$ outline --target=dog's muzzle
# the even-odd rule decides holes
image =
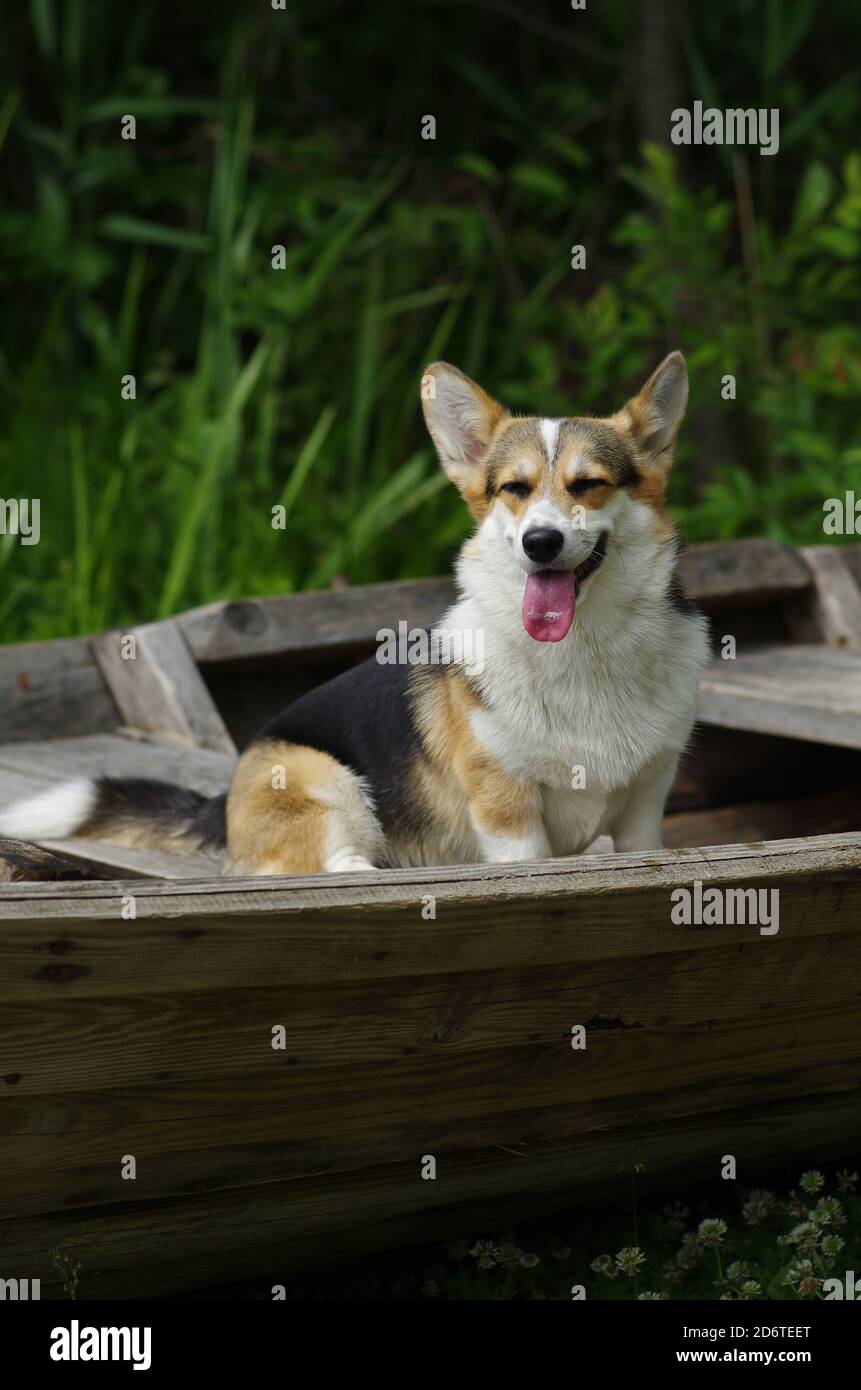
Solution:
[[[525,629],[534,640],[541,642],[559,642],[566,636],[573,623],[579,586],[598,569],[606,554],[607,532],[602,532],[589,556],[574,569],[553,567],[537,570],[527,576],[522,601],[522,618]]]

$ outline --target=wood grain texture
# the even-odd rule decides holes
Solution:
[[[857,584],[861,587],[861,544],[857,543],[841,547],[841,554],[844,560],[853,574]]]
[[[795,640],[806,642],[820,642],[852,652],[861,652],[861,589],[842,550],[832,546],[802,548],[798,553],[811,570],[813,581],[811,592],[787,609],[791,633]]]
[[[131,1116],[138,1088],[161,1087],[175,1114],[194,1103],[194,1087],[217,1076],[238,1098],[241,1078],[271,1084],[279,1076],[383,1066],[411,1059],[421,1064],[510,1047],[555,1045],[578,1019],[603,1035],[733,1026],[756,1014],[852,1004],[861,968],[861,942],[835,931],[826,937],[774,939],[766,952],[754,944],[714,945],[706,958],[683,946],[661,957],[588,962],[562,972],[554,965],[523,972],[507,968],[463,971],[453,979],[439,974],[306,985],[292,998],[282,985],[261,984],[236,993],[221,989],[119,995],[108,998],[70,998],[55,990],[50,1010],[29,997],[9,1002],[0,1021],[0,1051],[18,1078],[0,1117],[0,1133],[68,1132],[94,1124],[96,1093],[125,1088],[126,1096],[115,1101],[115,1114]],[[280,1019],[288,1030],[284,1051],[271,1048],[271,1029]],[[134,1047],[116,1048],[117,1037],[134,1037]],[[833,964],[838,952],[846,969],[837,976]],[[36,1095],[45,1098],[40,1111],[30,1104]],[[78,1093],[92,1099],[81,1108]]]
[[[654,887],[669,888],[699,877],[730,882],[743,876],[764,881],[783,875],[802,878],[816,874],[855,874],[861,866],[861,834],[843,833],[758,843],[553,859],[500,865],[481,864],[329,874],[221,879],[187,885],[146,884],[141,890],[156,912],[169,916],[241,918],[249,914],[265,919],[273,914],[362,908],[361,923],[367,910],[420,906],[422,895],[430,893],[454,903],[506,903],[534,898],[538,904],[560,895],[616,896]],[[50,885],[20,884],[0,890],[0,921],[73,921],[91,912],[94,920],[101,918],[100,902],[113,896],[115,885],[71,885],[59,891]],[[440,925],[427,922],[431,937]]]
[[[267,1184],[409,1160],[411,1154],[433,1153],[437,1160],[500,1143],[515,1147],[555,1136],[575,1136],[722,1113],[747,1102],[753,1085],[770,1102],[829,1092],[853,1093],[861,1102],[861,1048],[853,1003],[829,1010],[827,1018],[808,1008],[720,1025],[589,1033],[585,1051],[573,1053],[564,1023],[552,1043],[395,1061],[387,1065],[384,1083],[377,1066],[344,1065],[311,1074],[288,1068],[238,1077],[232,1085],[210,1077],[188,1089],[172,1086],[66,1097],[65,1114],[87,1117],[59,1134],[49,1128],[61,1112],[46,1099],[7,1103],[12,1115],[27,1110],[30,1127],[0,1138],[0,1165],[16,1179],[4,1184],[4,1218],[114,1205],[119,1199],[149,1204],[176,1199],[195,1187],[212,1192],[241,1186],[265,1192]],[[134,1184],[122,1180],[119,1161],[126,1152],[136,1157],[140,1169]],[[799,1033],[806,1041],[799,1056]]]
[[[735,660],[716,660],[701,678],[698,721],[756,732],[788,736],[815,742],[861,749],[861,655],[832,647],[800,643],[796,645],[766,647],[739,655]]]
[[[151,777],[177,781],[205,795],[214,795],[226,790],[236,759],[230,755],[203,749],[194,749],[165,744],[154,738],[118,732],[40,741],[26,741],[0,746],[0,796],[13,787],[16,795],[30,795],[59,780],[97,773],[110,776]]]
[[[196,660],[202,663],[223,662],[247,658],[319,653],[344,645],[374,643],[379,628],[396,626],[401,619],[413,626],[431,626],[455,596],[453,581],[448,577],[370,585],[333,591],[294,594],[272,598],[216,603],[181,615],[178,620]]]
[[[479,1208],[585,1195],[636,1159],[662,1175],[716,1171],[722,1153],[734,1152],[744,1170],[775,1145],[810,1162],[858,1137],[861,1082],[861,834],[572,861],[280,880],[135,885],[137,921],[120,920],[117,883],[10,884],[0,888],[0,966],[5,1008],[0,1017],[0,1166],[4,1174],[3,1264],[42,1278],[47,1249],[58,1244],[84,1263],[83,1296],[175,1289],[289,1268],[433,1232]],[[671,889],[698,878],[713,885],[780,889],[780,932],[764,938],[754,926],[684,928],[670,923]],[[421,1155],[437,1156],[438,1181],[420,1180]],[[135,1183],[120,1179],[122,1155],[138,1159]],[[571,1026],[587,1027],[587,1049],[571,1049]],[[422,898],[436,896],[436,921],[421,918]],[[271,1048],[272,1027],[286,1027],[286,1050]]]
[[[728,542],[713,542],[690,547],[681,556],[679,571],[683,588],[693,600],[707,608],[767,605],[784,601],[805,592],[812,583],[810,571],[794,548],[768,538],[751,538]]]
[[[201,676],[178,622],[170,620],[138,626],[126,633],[119,631],[103,633],[91,640],[93,653],[123,719],[128,726],[173,742],[235,755],[236,748]],[[134,658],[124,659],[123,652],[128,647],[135,652]]]
[[[95,876],[115,881],[118,877],[163,880],[192,880],[209,879],[221,873],[221,861],[217,856],[200,853],[176,854],[154,850],[142,850],[93,839],[66,838],[61,840],[46,839],[40,842],[49,851],[64,858],[68,862],[96,866],[100,872]]]
[[[4,743],[63,735],[86,735],[109,730],[121,721],[109,690],[93,658],[86,638],[0,646],[0,737]]]
[[[656,1185],[687,1185],[715,1175],[722,1152],[740,1156],[742,1171],[752,1183],[767,1165],[773,1169],[775,1153],[810,1155],[810,1135],[815,1132],[821,1161],[855,1154],[858,1135],[857,1096],[851,1094],[799,1096],[795,1101],[753,1102],[732,1111],[661,1124],[652,1123],[576,1136],[550,1135],[528,1144],[495,1144],[488,1149],[447,1155],[432,1183],[419,1178],[419,1155],[398,1163],[267,1184],[266,1189],[242,1187],[213,1192],[191,1184],[180,1202],[131,1202],[126,1182],[113,1205],[105,1209],[60,1211],[4,1221],[0,1234],[0,1251],[7,1266],[43,1280],[43,1297],[61,1297],[47,1251],[56,1245],[82,1262],[80,1299],[162,1296],[214,1283],[256,1281],[264,1298],[287,1274],[401,1244],[440,1241],[467,1231],[497,1230],[501,1222],[585,1201],[618,1200],[629,1192],[632,1163],[644,1170],[637,1181],[643,1193]]]
[[[665,816],[662,831],[664,845],[669,848],[736,843],[742,841],[790,838],[802,827],[809,835],[828,834],[861,829],[861,781],[844,786],[837,786],[818,793],[757,800],[719,807],[679,812]]]

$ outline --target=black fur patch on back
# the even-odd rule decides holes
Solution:
[[[412,769],[422,750],[412,714],[409,678],[415,668],[405,663],[383,664],[373,657],[300,697],[261,731],[254,739],[276,738],[325,752],[367,780],[374,796],[378,817],[385,832],[407,825],[415,826],[419,812],[411,784]]]
[[[202,835],[202,846],[220,849],[226,848],[226,812],[227,792],[215,796],[203,799],[203,805],[195,815],[194,828]]]
[[[93,811],[77,832],[91,837],[108,839],[120,828],[138,828],[143,823],[164,827],[167,836],[182,830],[200,836],[200,844],[223,849],[226,843],[225,794],[209,798],[190,789],[156,779],[142,778],[116,778],[104,776],[96,779],[96,801]]]

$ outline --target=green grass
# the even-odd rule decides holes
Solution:
[[[447,356],[518,411],[601,413],[616,408],[668,348],[682,346],[692,369],[692,407],[672,486],[672,504],[689,541],[765,533],[796,542],[822,541],[822,501],[849,488],[858,471],[857,402],[861,379],[861,328],[851,311],[861,291],[861,177],[857,85],[824,71],[809,45],[810,5],[791,18],[775,3],[763,18],[744,0],[735,0],[734,56],[727,57],[725,28],[704,12],[692,19],[685,50],[692,75],[732,102],[751,84],[782,107],[792,136],[780,161],[751,159],[757,267],[745,259],[734,169],[720,155],[683,177],[664,151],[638,148],[631,110],[613,107],[633,28],[628,3],[596,19],[608,57],[595,66],[575,62],[528,28],[513,49],[481,13],[440,2],[362,12],[297,6],[286,16],[213,4],[204,36],[186,15],[142,2],[132,20],[76,0],[34,0],[9,19],[10,76],[0,110],[6,196],[0,208],[5,313],[0,328],[0,493],[41,499],[42,541],[33,547],[0,536],[0,614],[4,639],[51,637],[162,616],[216,598],[444,572],[469,525],[460,500],[441,478],[420,419],[419,381],[427,361]],[[829,8],[825,48],[839,53],[853,30],[853,7],[842,3]],[[334,65],[327,59],[330,22],[355,61]],[[588,273],[569,270],[569,246],[588,242]],[[419,116],[437,110],[439,141],[421,142]],[[120,118],[136,115],[138,140],[120,140]],[[724,373],[737,376],[737,401],[719,398]],[[121,378],[136,376],[136,399],[122,400]],[[284,245],[286,268],[271,269],[272,246]],[[386,55],[409,54],[395,73]]]

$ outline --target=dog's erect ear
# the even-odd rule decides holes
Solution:
[[[629,434],[638,452],[648,462],[665,469],[670,467],[677,435],[684,415],[688,397],[688,379],[685,358],[677,351],[667,356],[654,371],[638,394],[631,399],[614,418],[614,423]]]
[[[444,362],[435,362],[427,368],[422,380],[421,393],[425,419],[444,471],[463,493],[474,490],[481,474],[481,465],[496,427],[508,412],[460,370]]]

